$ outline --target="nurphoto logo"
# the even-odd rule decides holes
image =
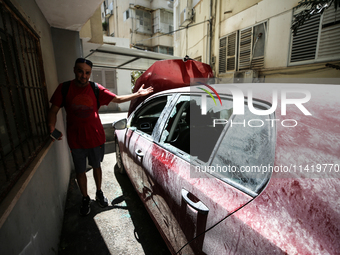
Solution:
[[[248,88],[247,93],[247,104],[245,101],[245,96],[242,90],[236,86],[228,84],[224,84],[223,87],[229,89],[232,95],[233,99],[233,114],[238,115],[244,115],[244,110],[247,105],[249,111],[255,115],[261,116],[265,115],[269,115],[275,112],[277,108],[278,104],[278,99],[280,95],[281,109],[281,115],[285,116],[287,113],[287,105],[295,105],[304,115],[308,116],[312,115],[306,108],[303,104],[309,102],[311,98],[311,93],[307,90],[303,89],[291,88],[282,88],[279,94],[277,89],[273,88],[272,93],[272,106],[268,109],[255,109],[253,102],[253,90]],[[196,87],[207,93],[205,94],[201,94],[201,114],[206,116],[207,112],[207,94],[211,97],[216,105],[217,105],[216,101],[214,97],[211,92],[206,89],[200,87]],[[297,121],[293,119],[286,119],[281,122],[282,125],[286,127],[294,127],[297,125]],[[222,107],[222,101],[217,91],[210,85],[199,82],[203,85],[210,89],[216,96],[220,102]],[[222,119],[215,119],[213,123],[214,127],[218,124],[224,124],[228,123],[228,120]],[[253,125],[248,123],[250,127],[260,127],[264,125],[264,123],[262,120],[252,119],[247,122],[253,123],[260,120],[261,124],[259,125]],[[288,98],[288,93],[298,93],[304,95],[300,98]],[[280,121],[277,119],[271,120],[267,119],[273,126],[275,121]],[[292,125],[284,124],[288,122],[295,123]],[[239,124],[243,124],[245,127],[245,120],[244,123],[236,123]]]

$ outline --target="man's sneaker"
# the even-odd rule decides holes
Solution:
[[[90,205],[90,203],[91,201],[89,196],[85,197],[83,197],[82,200],[82,204],[81,204],[79,212],[81,216],[85,216],[89,214],[91,210]]]
[[[98,202],[99,206],[104,207],[108,206],[108,202],[107,198],[102,194],[104,193],[100,190],[96,192],[96,201]]]

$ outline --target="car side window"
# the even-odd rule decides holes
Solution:
[[[264,187],[271,175],[270,166],[273,166],[275,153],[275,122],[272,115],[256,115],[250,112],[247,106],[245,109],[245,115],[235,115],[229,124],[219,147],[211,165],[214,169],[214,174],[223,180],[228,182],[242,189],[252,195],[256,196]]]
[[[136,129],[145,133],[149,135],[151,135],[160,116],[167,103],[172,97],[173,96],[164,96],[158,97],[147,102],[139,108],[137,109],[130,122],[129,128]]]
[[[188,158],[193,159],[197,159],[204,162],[208,161],[225,125],[214,126],[214,119],[219,119],[223,118],[228,120],[232,114],[232,105],[231,101],[223,99],[223,107],[220,105],[216,105],[214,100],[211,98],[206,98],[206,107],[207,111],[202,114],[201,96],[189,95],[181,95],[172,110],[161,136],[161,142],[162,144],[175,152],[179,150],[187,154]]]
[[[252,196],[256,196],[265,186],[270,178],[271,174],[269,168],[273,165],[275,152],[275,127],[274,114],[258,116],[249,111],[248,107],[245,105],[245,115],[233,115],[233,106],[231,98],[222,98],[222,105],[218,104],[212,98],[206,97],[206,107],[202,107],[202,96],[182,95],[178,99],[169,116],[161,136],[160,144],[170,151],[180,156],[185,158],[204,172],[222,180]],[[259,109],[267,109],[269,106],[263,103],[254,103],[254,108]]]

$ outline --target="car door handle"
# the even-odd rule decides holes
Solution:
[[[144,154],[141,149],[137,149],[135,152],[137,156],[142,157],[144,157]]]
[[[185,202],[199,213],[207,215],[209,211],[209,208],[200,201],[196,202],[192,201],[189,197],[189,192],[187,190],[183,189],[182,188],[181,194],[182,192],[182,196]]]

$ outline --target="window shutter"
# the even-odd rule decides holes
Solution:
[[[322,21],[322,25],[319,45],[318,54],[318,58],[325,58],[329,59],[335,57],[335,56],[339,57],[340,53],[339,40],[340,42],[340,9],[335,10],[333,5],[325,10],[323,14]]]
[[[227,71],[235,71],[236,69],[236,56],[237,42],[236,37],[237,39],[236,33],[232,33],[234,34],[229,35],[227,41]]]
[[[100,84],[101,85],[105,86],[105,84],[103,84],[102,73],[102,71],[100,70],[92,70],[92,78],[91,80],[95,82]]]
[[[252,48],[252,27],[245,29],[240,31],[240,35],[239,54],[239,70],[245,70],[250,69],[251,50]]]
[[[219,56],[219,73],[225,73],[226,71],[226,46],[227,38],[225,37],[220,39]]]
[[[115,87],[115,83],[116,71],[114,70],[106,70],[105,73],[105,87],[108,88],[114,89]]]
[[[314,60],[315,58],[317,46],[319,26],[320,22],[320,14],[314,15],[308,20],[298,29],[297,34],[293,37],[292,44],[291,57],[290,62],[296,62],[310,60]],[[296,15],[299,11],[295,12]]]
[[[236,62],[237,42],[237,34],[236,32],[232,34],[231,34],[226,37],[220,39],[219,60],[219,73],[224,73],[228,71],[235,71],[236,69]]]

